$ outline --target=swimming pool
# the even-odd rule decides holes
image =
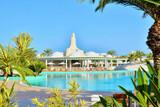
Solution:
[[[134,89],[130,78],[134,76],[134,71],[128,71],[125,70],[121,71],[113,71],[93,72],[43,72],[42,75],[46,77],[45,78],[42,82],[42,80],[36,81],[30,81],[31,84],[35,86],[60,88],[61,89],[68,89],[69,87],[68,83],[72,80],[76,81],[80,86],[80,90],[95,91],[104,91],[113,92],[117,92],[121,91],[118,87],[118,85],[120,85],[124,87],[129,90],[133,90]]]
[[[77,82],[80,86],[80,90],[93,91],[101,91],[114,92],[118,92],[122,91],[117,87],[120,85],[124,87],[129,90],[133,91],[133,89],[134,89],[130,78],[134,76],[134,71],[120,70],[122,71],[101,71],[95,72],[97,71],[85,72],[42,72],[40,76],[36,77],[27,77],[28,82],[34,86],[47,87],[53,88],[68,89],[69,87],[69,81],[73,80]]]

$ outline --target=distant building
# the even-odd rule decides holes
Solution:
[[[77,49],[76,40],[75,33],[72,33],[71,39],[70,42],[70,47],[68,48],[67,49],[65,53],[65,56],[70,57],[68,56],[77,57],[84,57],[84,51],[79,49],[78,47]]]
[[[113,67],[118,66],[120,64],[127,63],[127,59],[124,58],[120,59],[113,57],[110,55],[103,53],[97,53],[93,51],[87,52],[85,52],[77,47],[76,42],[76,38],[75,33],[72,33],[71,40],[70,39],[70,44],[69,48],[67,48],[65,52],[55,52],[49,57],[40,57],[40,55],[38,56],[40,60],[44,61],[46,63],[46,67],[56,71],[63,70],[100,70],[113,69]],[[59,67],[59,70],[58,69]]]

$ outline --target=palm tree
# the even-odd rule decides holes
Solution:
[[[144,56],[146,56],[147,60],[152,60],[154,58],[152,56],[154,55],[152,53],[148,53]]]
[[[40,57],[45,57],[46,55],[44,52],[40,54]]]
[[[17,70],[17,72],[23,81],[27,81],[25,79],[26,74],[30,74],[33,75],[33,73],[28,67],[24,65],[25,66],[21,66],[24,64],[21,64],[21,60],[19,63],[18,61],[20,60],[17,60],[21,57],[18,53],[17,55],[17,51],[16,48],[9,46],[5,47],[0,44],[0,68],[3,72],[5,77],[6,77],[5,80],[7,80],[8,76],[13,74],[14,69],[16,72]]]
[[[149,15],[153,18],[155,22],[154,23],[150,29],[149,30],[149,31],[147,39],[148,39],[146,43],[147,43],[148,46],[151,50],[153,54],[154,66],[155,70],[158,72],[160,69],[160,0],[99,0],[99,5],[97,6],[96,11],[99,10],[103,10],[106,5],[110,3],[114,3],[121,4],[127,6],[133,6],[143,11],[144,11],[144,15],[148,14]],[[93,4],[96,0],[92,0]]]
[[[51,49],[47,48],[49,49],[45,49],[43,53],[45,56],[51,56],[53,52],[52,49]]]
[[[15,50],[17,55],[19,56],[16,60],[19,65],[23,66],[27,66],[33,62],[35,59],[36,61],[36,51],[32,48],[28,47],[31,45],[32,40],[31,36],[27,33],[20,33],[18,36],[13,38],[13,40],[16,45]]]
[[[42,72],[43,68],[44,70],[46,66],[45,63],[38,60],[34,61],[30,66],[29,64],[29,69],[30,69],[36,74],[34,75],[38,75]]]
[[[138,59],[141,63],[142,61],[142,59],[145,55],[143,51],[136,50],[138,51],[134,51],[128,54],[128,59],[131,61],[138,61]]]
[[[108,53],[106,54],[112,55],[112,56],[116,55],[116,51],[114,50],[110,50],[106,52]]]
[[[135,51],[137,57],[142,63],[142,59],[145,55],[146,54],[142,51],[136,50],[138,51]]]
[[[22,81],[27,82],[25,77],[28,75],[33,75],[37,74],[38,75],[42,70],[45,66],[45,64],[36,59],[36,57],[35,50],[29,47],[32,39],[28,33],[20,33],[19,36],[18,36],[13,39],[16,45],[15,47],[11,46],[4,46],[0,44],[0,70],[3,71],[5,78],[3,82],[0,86],[0,105],[3,107],[5,107],[16,106],[14,102],[11,101],[11,98],[12,100],[14,94],[13,93],[14,88],[15,84],[15,82],[12,86],[10,90],[7,86],[7,80],[8,76],[13,74],[14,71],[16,71],[19,76],[20,76]]]
[[[13,66],[15,59],[16,61],[15,57],[14,50],[13,48],[9,46],[5,47],[0,44],[0,69],[3,71],[4,75],[6,78],[7,80],[8,75],[12,75],[12,64]]]
[[[128,59],[131,63],[132,62],[137,60],[136,56],[134,52],[132,52],[128,54]]]
[[[15,47],[9,46],[5,47],[0,44],[0,69],[3,71],[6,78],[7,80],[8,75],[12,75],[12,73],[14,70],[18,72],[19,76],[21,77],[23,81],[27,81],[25,79],[25,76],[29,75],[33,75],[37,73],[38,74],[37,72],[41,72],[44,67],[44,64],[39,61],[36,57],[36,51],[32,48],[30,48],[30,45],[32,40],[31,36],[27,33],[20,33],[18,36],[13,39],[16,45]],[[34,67],[31,67],[32,66]],[[35,69],[32,69],[33,68]]]

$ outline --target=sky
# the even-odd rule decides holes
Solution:
[[[143,12],[132,7],[126,7],[119,5],[111,4],[106,6],[103,12],[99,11],[95,13],[96,4],[93,4],[87,1],[82,3],[78,0],[0,0],[0,42],[4,45],[13,44],[12,38],[16,36],[21,32],[28,32],[32,36],[33,40],[31,47],[35,48],[39,52],[41,52],[47,48],[52,48],[53,52],[58,51],[64,51],[68,48],[70,43],[70,39],[72,32],[75,32],[77,41],[77,47],[85,51],[93,51],[101,53],[105,53],[109,50],[116,50],[117,54],[121,55],[125,55],[132,51],[136,50],[140,50],[146,52],[150,51],[146,44],[148,30],[154,22],[152,18],[148,15],[146,18],[142,18]]]

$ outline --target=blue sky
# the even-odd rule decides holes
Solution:
[[[133,50],[141,50],[146,52],[150,51],[146,45],[146,41],[148,30],[153,23],[153,21],[150,17],[142,18],[143,12],[136,9],[132,7],[125,7],[120,5],[116,5],[112,4],[107,6],[103,12],[95,12],[96,5],[94,5],[89,2],[80,3],[78,0],[4,0],[0,2],[0,43],[4,44],[4,45],[8,44],[12,44],[11,39],[16,36],[21,32],[29,32],[33,39],[32,47],[36,48],[40,52],[47,48],[50,48],[54,51],[63,51],[69,46],[69,42],[72,31],[76,33],[78,47],[86,51],[106,52],[111,49],[117,50],[117,54],[124,55]]]

